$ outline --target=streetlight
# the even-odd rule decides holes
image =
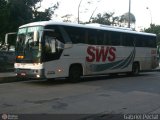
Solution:
[[[147,11],[148,9],[150,13],[151,22],[150,25],[152,25],[152,15],[151,11],[149,7],[146,7]]]
[[[128,22],[128,28],[130,28],[130,17],[131,5],[131,0],[129,0],[129,8],[128,19],[129,17]]]
[[[78,7],[78,25],[79,23],[79,10],[82,0],[80,0]]]

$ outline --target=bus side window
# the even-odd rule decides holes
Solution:
[[[148,40],[148,47],[152,48],[156,48],[157,47],[156,42],[156,37],[150,37],[149,35]]]
[[[149,45],[148,46],[152,48],[156,48],[157,47],[156,38],[155,36],[151,36],[153,37],[149,37],[148,43]]]
[[[136,47],[142,47],[143,43],[142,42],[142,37],[140,35],[136,35],[136,37],[135,41]]]
[[[104,31],[102,31],[98,30],[97,33],[97,45],[104,45],[104,41],[105,37]]]
[[[53,32],[45,32],[44,36],[45,42],[45,50],[46,54],[51,54],[53,50],[51,49],[56,49],[51,47],[53,47],[52,42],[53,41],[56,39],[54,38],[53,34],[50,34]]]
[[[104,39],[104,45],[111,45],[110,32],[106,31],[105,30]]]
[[[122,41],[122,45],[125,46],[133,46],[134,44],[134,36],[131,34],[124,34],[123,40]]]
[[[142,42],[143,43],[142,47],[148,47],[148,37],[147,36],[143,36],[142,39],[143,39]]]
[[[61,33],[59,29],[59,27],[58,27],[54,25],[55,26],[51,25],[49,25],[45,27],[45,29],[49,29],[54,30],[54,37],[59,41],[63,43],[64,43],[64,40]]]
[[[96,30],[92,30],[88,29],[88,44],[95,45],[97,44],[97,35]]]
[[[120,45],[121,37],[121,33],[117,32],[112,32],[111,35],[111,44],[114,45],[118,45],[116,46]]]
[[[44,45],[43,50],[44,50],[42,58],[43,56],[43,61],[49,61],[59,59],[60,56],[62,51],[57,49],[56,46],[56,42],[57,44],[58,39],[55,37],[54,32],[46,31],[44,31],[43,40],[44,38],[44,44],[43,42]]]
[[[68,35],[70,38],[73,44],[74,42],[74,44],[81,43],[85,43],[85,30],[83,28],[73,27],[68,26],[64,26],[65,31],[69,34]]]

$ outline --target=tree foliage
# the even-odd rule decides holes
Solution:
[[[6,0],[0,0],[0,41],[4,41],[4,37],[6,33],[10,32],[17,31],[17,28],[21,25],[31,22],[38,21],[50,20],[52,15],[53,15],[55,10],[57,9],[59,5],[58,2],[55,5],[48,8],[43,11],[45,12],[39,11],[39,9],[41,6],[41,4],[42,0]]]
[[[108,25],[123,27],[128,27],[128,17],[129,19],[128,15],[129,15],[128,13],[126,13],[120,16],[115,16],[115,13],[113,12],[107,12],[109,13],[105,12],[107,13],[101,14],[102,13],[97,14],[97,16],[91,19],[93,20],[89,21],[92,23],[96,23]],[[131,21],[130,24],[132,29],[135,29],[135,25],[134,27],[136,19],[134,15],[131,13],[130,14],[130,18],[131,18],[130,21]]]
[[[6,32],[6,28],[7,30],[9,26],[9,6],[5,0],[0,0],[0,42],[1,40],[2,35]]]
[[[160,47],[160,25],[151,24],[149,28],[145,29],[144,31],[149,33],[153,33],[157,35],[157,43]]]
[[[70,18],[74,15],[71,14],[67,14],[61,17],[62,19],[63,17],[63,22],[71,22]]]
[[[120,22],[124,23],[123,22],[125,23],[126,21],[128,24],[129,20],[129,15],[130,17],[130,23],[135,23],[136,21],[136,19],[134,15],[135,14],[129,13],[128,12],[120,16]]]
[[[114,16],[115,13],[114,12],[106,13],[108,12],[104,13],[103,16],[101,13],[97,14],[97,16],[93,18],[92,18],[91,22],[94,23],[98,23],[108,25],[117,25],[119,21],[119,17],[118,16]]]

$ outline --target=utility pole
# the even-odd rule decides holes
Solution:
[[[131,0],[129,0],[129,7],[128,20],[128,28],[130,28],[130,18],[131,20],[130,16],[131,6]]]
[[[82,0],[80,0],[78,7],[78,25],[80,21],[79,18],[79,11]]]

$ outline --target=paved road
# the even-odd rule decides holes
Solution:
[[[141,73],[141,75],[135,77],[127,76],[123,76],[123,75],[115,77],[111,77],[107,76],[103,77],[92,78],[83,82],[72,84],[64,80],[50,81],[27,81],[8,83],[0,84],[0,113],[11,113],[15,114],[20,113],[26,114],[27,113],[49,113],[82,114],[90,114],[99,113],[103,114],[108,113],[118,114],[122,113],[126,114],[127,113],[143,113],[150,114],[154,113],[155,114],[160,113],[160,76],[159,72],[147,72],[145,73]]]
[[[0,73],[0,78],[11,77],[15,77],[17,75],[13,72],[3,72],[5,73]]]

